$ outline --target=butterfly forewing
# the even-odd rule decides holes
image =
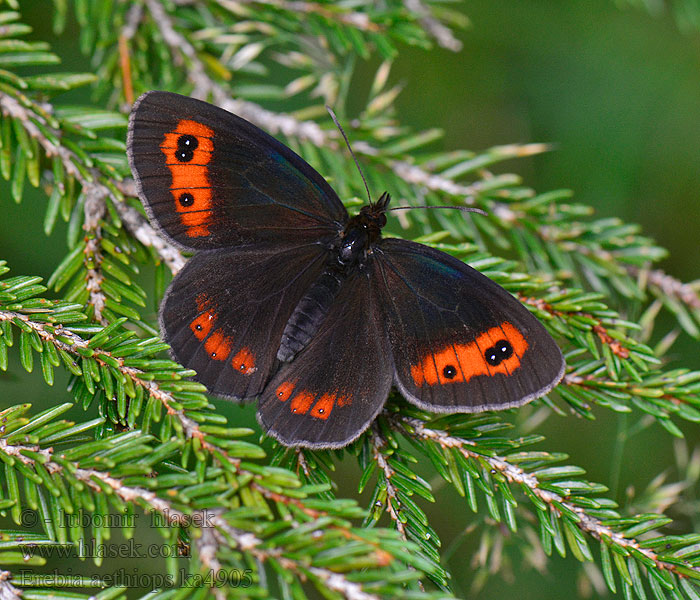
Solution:
[[[226,111],[207,103],[175,94],[155,91],[145,94],[136,103],[129,120],[128,156],[141,198],[151,217],[166,234],[182,246],[192,249],[211,249],[267,240],[281,243],[323,239],[337,235],[347,217],[345,209],[335,193],[321,176],[291,150],[252,124]]]
[[[561,351],[537,319],[509,293],[486,277],[452,256],[426,246],[402,240],[388,239],[379,243],[372,266],[384,313],[394,360],[396,385],[407,399],[422,408],[437,412],[474,412],[518,406],[545,394],[562,378],[564,365]]]

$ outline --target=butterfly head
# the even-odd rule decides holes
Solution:
[[[376,202],[370,202],[370,204],[363,206],[358,216],[361,220],[370,230],[374,228],[378,231],[385,226],[387,221],[386,212],[391,199],[389,192],[384,192]]]
[[[359,214],[352,221],[366,229],[370,238],[370,242],[374,242],[380,235],[381,229],[386,225],[387,219],[386,214],[387,208],[390,202],[390,196],[388,192],[384,192],[378,200],[362,207]]]

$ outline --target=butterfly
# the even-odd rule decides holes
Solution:
[[[453,256],[416,242],[381,237],[391,196],[386,193],[351,217],[327,181],[289,148],[244,119],[205,102],[172,93],[151,91],[138,98],[130,115],[127,144],[129,161],[143,205],[153,225],[182,250],[194,253],[169,286],[160,308],[160,327],[175,359],[197,373],[196,377],[212,394],[239,400],[259,398],[257,417],[264,430],[284,445],[317,448],[342,448],[360,436],[378,415],[394,385],[411,404],[434,413],[472,413],[520,406],[549,392],[563,376],[565,363],[560,349],[539,321],[506,290]]]

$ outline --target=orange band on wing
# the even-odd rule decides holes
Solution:
[[[425,355],[420,363],[411,366],[411,376],[416,386],[457,383],[464,383],[476,376],[491,376],[497,373],[508,375],[520,367],[522,357],[528,348],[528,344],[523,335],[510,323],[504,322],[500,326],[494,327],[479,335],[473,342],[466,344],[451,344]]]
[[[215,314],[211,311],[206,311],[195,318],[190,324],[190,328],[197,339],[201,341],[210,333],[216,319]]]
[[[328,419],[333,408],[336,396],[333,394],[324,394],[316,403],[310,413],[311,416],[321,419]]]
[[[232,339],[224,334],[222,330],[218,329],[208,337],[204,344],[205,349],[212,359],[217,360],[226,360],[231,351],[232,343]]]
[[[314,403],[316,395],[308,390],[302,390],[294,395],[290,403],[290,412],[297,414],[308,414],[315,418],[327,420],[335,405],[342,407],[351,404],[351,397],[347,395],[343,395],[334,393],[325,393]],[[284,382],[278,386],[275,392],[276,396],[280,401],[284,402],[291,397],[295,386],[292,382]]]
[[[291,412],[301,414],[306,414],[313,403],[314,398],[313,394],[307,391],[302,391],[294,396],[290,404],[290,408]]]
[[[279,385],[275,392],[276,396],[279,400],[283,402],[287,400],[290,396],[294,389],[294,384],[291,382],[284,382]]]
[[[189,237],[198,237],[210,235],[208,226],[213,215],[211,186],[208,176],[208,167],[214,147],[213,142],[214,130],[196,121],[183,119],[179,121],[177,126],[173,131],[166,133],[160,147],[166,158],[166,164],[171,173],[172,181],[170,188],[174,204]]]
[[[235,370],[245,375],[249,375],[253,373],[257,370],[255,366],[255,358],[249,348],[245,347],[236,354],[232,360],[232,365]]]
[[[196,298],[197,309],[201,313],[188,325],[197,339],[203,341],[210,332],[216,320],[216,314],[214,310],[210,309],[210,301],[206,294],[200,293]]]

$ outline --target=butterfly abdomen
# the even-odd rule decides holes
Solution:
[[[299,302],[286,325],[276,358],[284,362],[289,362],[305,347],[316,333],[328,312],[342,285],[351,272],[362,268],[366,259],[368,249],[372,241],[379,237],[381,225],[373,225],[377,217],[366,211],[349,221],[344,231],[337,241],[337,245],[330,255],[325,270]]]
[[[322,321],[326,315],[342,284],[346,277],[346,273],[342,270],[328,267],[311,287],[307,293],[299,302],[286,325],[277,355],[278,359],[285,362],[291,361],[297,353],[305,347],[317,331]]]

